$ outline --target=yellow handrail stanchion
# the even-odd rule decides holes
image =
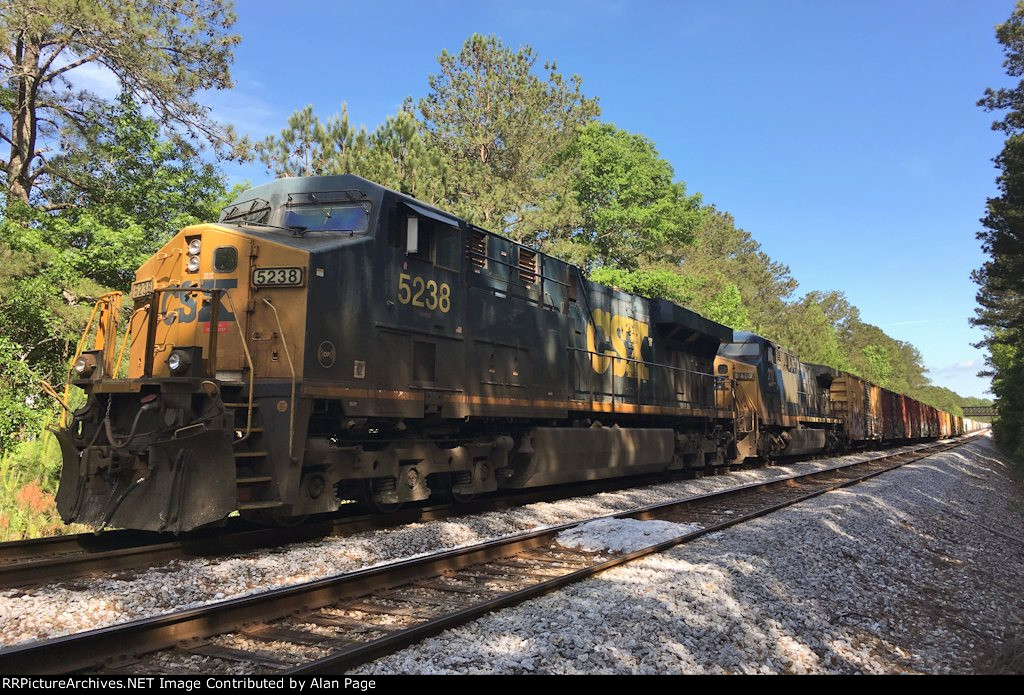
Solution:
[[[71,367],[65,380],[63,398],[57,400],[65,407],[59,423],[62,428],[67,426],[67,415],[70,410],[67,405],[70,396],[71,380],[71,370],[84,350],[94,321],[99,313],[94,349],[104,349],[104,369],[109,368],[110,352],[106,346],[109,336],[115,335],[119,317],[122,292],[113,292],[102,295],[95,303],[71,361]]]

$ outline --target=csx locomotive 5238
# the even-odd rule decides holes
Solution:
[[[219,222],[186,227],[138,270],[123,317],[118,295],[107,295],[98,304],[94,349],[81,352],[71,375],[88,399],[58,434],[64,461],[57,503],[65,522],[180,532],[220,521],[233,512],[280,523],[337,508],[339,499],[358,499],[382,511],[439,494],[459,501],[500,490],[679,469],[714,467],[754,457],[765,459],[880,441],[932,438],[963,431],[962,420],[826,367],[806,364],[770,341],[720,325],[672,302],[642,298],[588,281],[580,269],[354,175],[282,179],[250,190],[225,209]],[[128,339],[117,346],[118,320],[128,322]]]

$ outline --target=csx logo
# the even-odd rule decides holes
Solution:
[[[199,306],[196,297],[186,290],[195,288],[204,289],[229,289],[237,287],[237,279],[219,279],[217,280],[204,280],[200,283],[189,281],[182,282],[181,291],[164,292],[161,303],[160,312],[164,317],[162,322],[166,325],[170,325],[176,322],[186,324],[195,321],[210,322],[210,302],[205,302]],[[218,321],[234,321],[234,316],[224,304],[224,294],[221,292]],[[169,310],[175,304],[180,305]]]
[[[593,312],[593,322],[587,325],[587,348],[591,355],[591,363],[595,372],[602,374],[612,368],[615,376],[637,376],[638,372],[641,379],[648,379],[648,368],[640,362],[626,361],[643,359],[641,352],[643,343],[650,343],[650,326],[633,318],[617,315],[598,309]],[[613,359],[617,357],[627,359]]]

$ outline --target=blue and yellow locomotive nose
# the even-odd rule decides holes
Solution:
[[[283,344],[287,342],[293,354],[302,355],[306,301],[303,290],[308,269],[308,252],[264,239],[257,239],[229,225],[203,224],[184,229],[138,269],[131,293],[134,304],[128,378],[201,376],[225,382],[242,382],[250,371],[264,378],[292,378],[294,369],[301,369],[301,365],[284,365]],[[275,317],[270,305],[279,310]]]
[[[301,357],[305,340],[307,251],[279,244],[231,225],[205,224],[186,228],[172,238],[137,271],[131,292],[132,303],[127,339],[129,362],[126,370],[94,369],[74,382],[88,394],[87,404],[74,413],[73,421],[57,434],[65,460],[56,503],[64,521],[101,526],[183,531],[221,520],[234,510],[268,505],[277,492],[270,487],[254,492],[251,483],[271,478],[250,471],[255,454],[267,454],[258,444],[262,432],[253,389],[258,380],[275,395],[272,412],[283,417],[281,444],[286,461],[290,455],[297,385],[302,375]],[[88,356],[119,367],[122,355],[112,358],[113,341],[106,341]],[[115,315],[101,321],[113,335],[118,322]],[[258,443],[247,451],[236,445]],[[106,310],[116,313],[112,302]]]

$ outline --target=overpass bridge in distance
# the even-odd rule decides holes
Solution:
[[[962,408],[964,416],[969,418],[978,417],[994,417],[998,415],[996,408],[993,406],[964,406]]]

